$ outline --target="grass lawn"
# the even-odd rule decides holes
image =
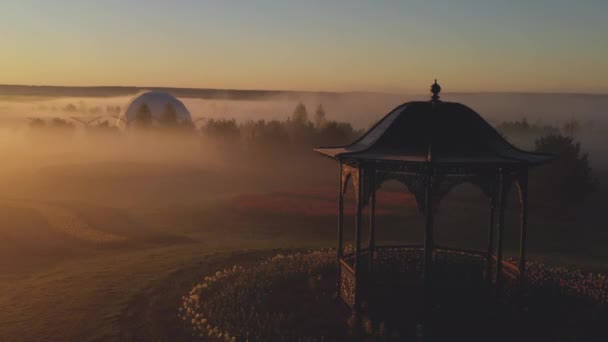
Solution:
[[[249,250],[262,255],[274,248],[334,247],[335,243],[336,218],[332,213],[335,203],[335,184],[329,184],[329,192],[317,191],[302,193],[294,185],[291,192],[282,191],[280,196],[268,195],[273,191],[248,188],[244,196],[222,196],[221,200],[205,199],[204,189],[213,194],[219,188],[218,184],[210,191],[205,184],[186,181],[179,177],[171,178],[160,184],[146,178],[135,185],[129,177],[114,180],[112,189],[103,189],[104,182],[87,180],[60,193],[61,187],[45,182],[45,198],[38,201],[46,206],[36,206],[22,199],[37,196],[40,186],[36,181],[26,195],[0,199],[0,340],[14,341],[27,340],[95,341],[108,340],[168,340],[177,333],[166,321],[175,319],[180,296],[204,275],[230,257],[244,257],[243,251]],[[608,257],[602,250],[606,240],[571,241],[567,238],[574,235],[571,223],[531,216],[530,221],[530,256],[606,270]],[[485,201],[469,201],[466,196],[449,198],[442,205],[436,227],[438,243],[470,248],[486,246],[487,216]],[[386,242],[422,242],[422,217],[408,206],[408,198],[379,196],[379,207],[386,211],[378,219],[378,240]],[[517,254],[517,211],[508,211],[507,254]],[[128,205],[130,194],[145,188],[150,205],[142,206]],[[354,222],[350,216],[346,221],[346,238],[352,240]],[[108,195],[99,204],[87,197],[87,193]],[[121,236],[122,240],[96,241],[96,236]],[[75,175],[56,177],[63,182],[75,183]],[[48,215],[71,222],[68,230]],[[309,204],[322,211],[322,216],[310,211]],[[179,180],[179,191],[168,192],[177,186],[170,182]],[[255,183],[247,178],[242,183]],[[73,187],[78,194],[70,192]]]

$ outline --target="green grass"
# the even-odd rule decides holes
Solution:
[[[141,337],[145,340],[167,340],[172,330],[163,330],[165,315],[171,315],[171,308],[180,305],[175,300],[206,272],[213,269],[234,252],[283,248],[334,247],[336,238],[336,217],[241,211],[236,210],[229,196],[205,197],[218,191],[219,185],[209,188],[203,183],[179,187],[179,191],[169,192],[177,180],[166,174],[168,185],[155,183],[147,177],[138,183],[125,176],[106,188],[103,176],[95,182],[77,179],[79,172],[66,176],[60,173],[47,182],[23,182],[20,188],[3,182],[0,186],[16,197],[0,199],[0,340],[14,341],[51,340],[86,341],[117,340]],[[541,217],[531,208],[529,249],[531,258],[551,260],[605,271],[608,267],[605,251],[606,241],[595,236],[573,242],[575,235],[584,238],[585,234],[577,234],[578,223]],[[485,247],[487,227],[487,209],[485,200],[474,195],[472,200],[467,197],[450,197],[441,205],[436,227],[438,243],[467,247]],[[92,229],[126,237],[124,241],[99,243],[72,236],[53,226],[36,207],[19,202],[16,198],[37,198],[41,202],[64,208]],[[379,242],[422,242],[422,215],[405,208],[403,214],[378,218]],[[508,210],[507,254],[517,254],[517,210]],[[231,191],[247,182],[247,192],[269,192],[266,183],[257,185],[254,178],[242,180]],[[136,189],[145,189],[152,195],[137,205]],[[354,231],[352,218],[347,219],[346,236],[351,242]],[[96,202],[92,197],[101,192],[103,201]],[[317,182],[335,189],[334,182]],[[300,183],[284,181],[296,189]],[[178,200],[184,196],[190,199],[185,203]],[[208,183],[219,182],[214,177]],[[221,184],[231,184],[228,179]]]
[[[177,309],[178,301],[168,300],[178,298],[193,284],[188,281],[198,280],[206,270],[214,269],[221,259],[214,255],[251,249],[260,250],[295,247],[332,246],[333,240],[321,238],[319,234],[306,237],[306,233],[297,234],[301,239],[280,231],[284,224],[281,220],[274,224],[265,224],[263,220],[256,222],[213,207],[189,209],[196,212],[209,212],[207,217],[198,220],[199,228],[187,227],[170,231],[138,219],[140,210],[121,212],[132,220],[131,225],[149,227],[149,234],[159,237],[153,241],[140,230],[122,230],[129,239],[117,244],[97,244],[58,234],[47,236],[47,240],[61,240],[60,250],[70,250],[73,254],[62,255],[46,245],[37,246],[48,254],[48,261],[41,255],[30,256],[15,249],[12,256],[23,265],[18,268],[9,268],[0,277],[0,335],[5,341],[45,340],[95,341],[124,339],[135,333],[157,332],[159,339],[167,334],[157,330],[159,315],[169,314],[170,308]],[[147,303],[162,303],[158,307],[154,304],[143,317],[138,314],[139,323],[133,323],[142,330],[134,330],[124,318],[137,307],[138,298],[146,298]],[[184,208],[176,213],[149,209],[147,219],[155,218],[165,222],[180,222],[173,215],[184,216]],[[14,240],[22,246],[32,243],[33,231],[21,230]],[[71,208],[88,222],[94,222],[93,208]],[[43,217],[27,227],[54,231],[51,225],[44,227]],[[31,211],[19,211],[21,221],[37,213]],[[170,286],[171,293],[158,292],[169,284],[183,284],[188,286]],[[96,223],[101,227],[108,221],[108,217]],[[140,321],[149,315],[155,319]]]
[[[125,309],[121,313],[119,323],[121,340],[130,341],[186,341],[191,340],[190,330],[177,315],[182,296],[190,291],[194,284],[199,283],[203,277],[226,267],[230,267],[235,263],[246,265],[261,258],[272,255],[272,249],[231,252],[220,252],[189,260],[178,268],[162,277],[152,280],[142,289],[130,298]]]
[[[30,340],[65,340],[82,341],[115,340],[122,336],[125,323],[120,320],[134,298],[150,291],[156,291],[159,283],[172,281],[171,276],[177,274],[180,278],[175,281],[184,282],[203,273],[205,268],[197,269],[201,263],[212,264],[218,260],[209,256],[218,251],[230,251],[233,247],[202,244],[190,245],[120,253],[67,262],[45,271],[21,279],[4,279],[0,284],[0,336],[9,341]],[[239,248],[266,248],[271,246],[265,242],[240,243]],[[178,290],[189,290],[177,287]]]

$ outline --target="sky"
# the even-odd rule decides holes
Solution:
[[[68,1],[0,0],[0,84],[95,86],[100,85],[339,91],[425,92],[437,77],[444,89],[456,92],[498,91],[608,93],[608,1],[604,0],[476,0],[374,1],[346,0],[268,1],[142,0]]]

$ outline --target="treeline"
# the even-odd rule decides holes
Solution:
[[[347,144],[361,135],[364,131],[355,129],[350,123],[329,120],[322,105],[318,105],[313,114],[309,114],[307,107],[302,103],[298,103],[291,115],[285,121],[273,120],[252,120],[240,123],[233,119],[204,119],[198,129],[192,122],[183,123],[178,120],[175,109],[170,106],[164,109],[158,119],[153,118],[149,108],[145,103],[138,109],[133,120],[128,122],[122,119],[128,127],[129,131],[137,133],[148,132],[178,133],[180,134],[199,135],[211,146],[221,150],[244,150],[248,151],[259,150],[267,151],[300,148],[310,148],[315,146]],[[30,121],[30,127],[36,132],[43,130],[51,130],[57,132],[73,132],[76,127],[75,121],[83,124],[87,132],[108,131],[118,131],[117,127],[108,121],[99,119],[88,122],[83,118],[73,117],[71,122],[61,118],[53,118],[46,120],[35,118]]]
[[[248,150],[268,150],[277,149],[282,150],[290,148],[310,148],[315,146],[348,144],[364,133],[362,130],[354,129],[350,123],[328,120],[323,106],[319,104],[311,118],[305,104],[299,103],[286,121],[273,120],[261,120],[238,123],[233,119],[209,119],[204,122],[200,129],[202,135],[221,147],[227,148],[240,146]]]
[[[574,119],[568,120],[559,125],[552,125],[543,123],[538,121],[531,124],[525,116],[522,119],[513,121],[503,121],[495,127],[505,138],[516,145],[525,148],[533,148],[536,140],[546,136],[557,135],[561,135],[575,139],[579,137],[584,130],[590,130],[593,126],[593,122],[584,122]]]
[[[43,133],[58,133],[65,136],[70,136],[76,131],[76,122],[82,123],[85,127],[86,131],[91,133],[95,132],[106,133],[118,133],[119,131],[118,127],[107,120],[94,119],[94,120],[88,122],[78,118],[73,118],[74,122],[61,118],[54,117],[56,118],[45,119],[39,118],[31,118],[29,124],[30,132],[35,135]]]
[[[117,105],[108,105],[104,106],[98,105],[90,107],[86,106],[84,102],[79,102],[78,105],[73,103],[69,103],[63,106],[52,105],[48,105],[44,104],[37,107],[38,110],[41,111],[62,112],[68,114],[77,114],[106,115],[118,115],[121,111],[121,107]]]
[[[585,125],[577,120],[568,120],[560,126],[543,124],[540,122],[530,123],[525,117],[519,120],[503,122],[496,126],[497,130],[510,142],[521,148],[554,155],[558,158],[552,162],[537,169],[533,169],[531,175],[531,192],[542,201],[563,208],[580,208],[588,197],[598,189],[599,182],[591,167],[588,153],[584,152],[578,139]]]
[[[353,128],[350,123],[329,120],[322,105],[318,105],[311,115],[304,103],[299,103],[286,120],[253,120],[239,123],[234,119],[205,119],[197,129],[192,121],[185,124],[179,123],[175,109],[168,106],[158,118],[153,118],[147,105],[141,105],[132,122],[126,122],[129,133],[169,133],[199,139],[209,150],[213,150],[226,157],[242,159],[247,156],[258,160],[263,159],[270,161],[284,160],[286,156],[302,156],[304,151],[310,152],[313,147],[349,144],[362,135],[365,131]],[[591,168],[588,154],[583,152],[580,144],[574,136],[581,130],[581,124],[575,121],[566,122],[561,128],[548,125],[530,124],[525,118],[519,121],[503,122],[496,127],[509,141],[516,143],[514,136],[525,136],[530,142],[526,149],[557,155],[558,160],[534,170],[531,175],[535,195],[547,202],[566,207],[579,206],[598,186],[598,181]],[[47,121],[40,119],[32,119],[30,126],[33,132],[49,131],[60,132],[66,137],[76,130],[76,124],[59,118],[54,118]],[[85,124],[85,132],[99,132],[119,134],[120,130],[108,121],[88,121],[76,120]]]
[[[505,121],[499,124],[496,128],[499,132],[505,136],[509,137],[515,135],[524,135],[532,137],[536,139],[543,136],[555,134],[559,134],[560,132],[559,128],[555,126],[540,123],[540,122],[530,124],[525,116],[521,120],[511,121]]]
[[[535,143],[535,151],[551,154],[557,157],[555,160],[532,171],[532,176],[531,188],[541,195],[541,199],[563,207],[581,207],[588,196],[597,190],[599,185],[599,180],[595,175],[590,164],[589,155],[581,150],[581,144],[572,137],[559,134],[550,134],[537,139]]]

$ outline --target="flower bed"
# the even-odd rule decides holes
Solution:
[[[243,212],[283,214],[309,216],[332,216],[336,214],[336,204],[337,198],[336,189],[332,187],[327,188],[299,189],[295,189],[289,192],[280,192],[260,194],[241,194],[233,199],[234,207]],[[405,192],[391,191],[380,191],[378,194],[378,202],[383,204],[376,209],[376,216],[403,215],[403,208],[415,208],[416,204],[413,195]],[[344,204],[344,213],[351,216],[356,214],[356,209],[354,201],[346,201]]]
[[[531,290],[538,294],[542,292],[545,296],[549,295],[554,296],[568,296],[583,299],[597,305],[608,305],[608,278],[605,274],[595,273],[587,273],[580,270],[573,270],[563,267],[552,267],[536,262],[527,262],[527,275],[531,286]]]
[[[222,341],[309,340],[338,340],[346,338],[349,331],[346,322],[349,312],[344,305],[339,305],[333,298],[335,290],[335,250],[320,250],[276,255],[260,261],[225,268],[205,277],[184,296],[178,314],[195,339]],[[505,296],[506,302],[499,304],[482,296],[471,298],[458,291],[447,291],[446,295],[456,296],[468,306],[457,305],[452,312],[448,304],[450,298],[436,297],[446,301],[440,311],[434,311],[432,316],[433,334],[438,336],[470,324],[470,330],[482,335],[493,336],[495,330],[506,331],[514,337],[563,335],[577,338],[590,333],[605,335],[601,322],[608,318],[608,276],[550,266],[528,261],[528,292],[523,298],[518,291],[507,291],[515,297]],[[405,327],[408,321],[417,322],[416,313],[406,314],[407,309],[412,307],[412,293],[405,303],[395,303],[397,309],[377,318],[394,326]],[[419,264],[419,259],[391,253],[390,261]],[[388,292],[407,290],[403,287],[388,288]]]
[[[331,286],[326,291],[321,287],[336,283],[331,275],[335,267],[335,251],[322,250],[303,253],[279,254],[248,267],[243,267],[236,265],[205,277],[202,282],[193,287],[189,293],[182,297],[182,304],[179,310],[179,315],[187,324],[192,331],[194,336],[202,339],[232,341],[241,340],[270,340],[274,337],[305,336],[308,332],[298,320],[312,318],[299,316],[310,314],[319,301],[333,304]]]

